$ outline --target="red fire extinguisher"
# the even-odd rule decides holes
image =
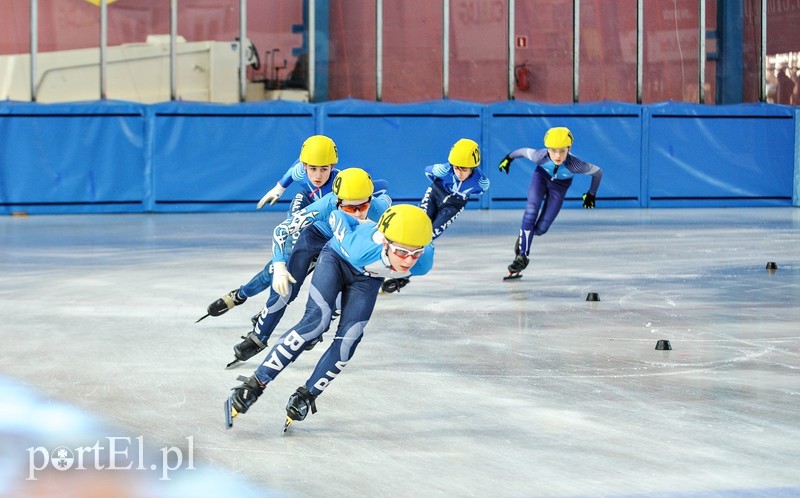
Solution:
[[[531,74],[529,69],[527,67],[526,63],[521,63],[523,64],[516,65],[514,74],[515,78],[515,82],[517,87],[520,91],[525,91],[529,90],[530,86],[530,78]]]

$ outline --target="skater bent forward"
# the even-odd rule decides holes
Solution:
[[[602,178],[602,170],[596,165],[583,161],[570,153],[574,140],[571,130],[564,127],[549,128],[544,137],[545,149],[519,148],[506,155],[499,165],[499,170],[509,173],[511,162],[517,158],[525,158],[533,162],[536,166],[528,189],[527,202],[515,248],[515,260],[508,266],[509,278],[518,278],[520,274],[527,266],[534,236],[540,236],[546,233],[560,211],[567,192],[576,174],[586,174],[592,177],[590,188],[583,196],[583,207],[589,209],[595,208],[596,194]]]
[[[388,209],[376,224],[368,221],[361,222],[339,211],[332,212],[329,220],[334,236],[321,252],[312,278],[305,314],[299,323],[285,332],[268,353],[265,360],[251,377],[242,379],[244,383],[235,388],[226,405],[230,410],[229,425],[233,416],[246,412],[263,392],[266,385],[274,379],[305,350],[305,346],[319,337],[329,327],[335,307],[337,295],[341,292],[341,314],[336,334],[308,380],[291,396],[287,405],[287,418],[285,428],[295,420],[303,420],[308,413],[316,410],[315,400],[351,360],[373,311],[379,289],[384,278],[426,274],[433,266],[432,224],[423,210],[412,205],[395,205]]]

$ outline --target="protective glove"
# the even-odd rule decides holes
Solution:
[[[261,209],[268,201],[270,205],[274,205],[280,197],[284,192],[285,188],[280,185],[280,183],[276,183],[276,186],[266,193],[257,204],[257,209]]]
[[[290,283],[296,283],[296,281],[292,275],[288,271],[284,262],[273,262],[272,267],[273,265],[272,287],[280,296],[285,297],[289,295],[291,291]]]
[[[595,207],[596,196],[588,192],[583,195],[583,207],[587,209],[591,209]]]
[[[510,165],[513,160],[513,158],[509,157],[511,156],[507,154],[499,164],[499,170],[506,173],[507,174],[509,174],[510,170]]]

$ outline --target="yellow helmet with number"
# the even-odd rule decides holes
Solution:
[[[397,204],[392,206],[383,213],[378,222],[378,229],[389,241],[414,247],[422,247],[428,245],[432,240],[432,223],[425,211],[416,206],[408,204]]]
[[[570,147],[574,143],[574,138],[570,130],[565,127],[553,127],[547,131],[544,137],[544,145],[548,148],[558,149]]]
[[[449,154],[448,160],[451,165],[464,168],[476,168],[480,163],[480,150],[477,142],[471,139],[461,138],[452,147]]]
[[[300,155],[300,161],[311,166],[323,166],[334,165],[338,163],[338,154],[336,146],[332,139],[323,135],[314,135],[305,140],[301,148]]]
[[[334,180],[332,188],[334,195],[342,200],[357,200],[371,197],[374,191],[374,186],[370,176],[364,169],[354,167],[341,170]]]

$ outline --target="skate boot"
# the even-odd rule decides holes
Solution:
[[[261,383],[254,375],[248,377],[240,376],[236,379],[244,383],[232,389],[233,392],[227,401],[226,406],[229,410],[230,417],[228,419],[228,426],[232,425],[231,419],[240,414],[246,413],[250,407],[254,404],[263,392],[266,384]]]
[[[386,279],[383,283],[381,287],[381,291],[385,293],[389,293],[398,292],[404,287],[410,283],[410,279],[407,277],[401,277],[403,278],[390,279]]]
[[[243,304],[248,299],[245,297],[240,297],[238,293],[238,289],[234,289],[212,303],[207,308],[207,314],[197,320],[196,323],[209,316],[220,316],[236,306]]]
[[[286,406],[287,414],[284,430],[284,433],[294,421],[301,421],[305,419],[309,411],[313,414],[317,411],[315,404],[316,396],[311,394],[304,386],[300,386],[290,397]]]
[[[267,343],[260,340],[256,334],[251,332],[247,335],[242,337],[243,341],[233,347],[234,351],[235,359],[226,366],[226,369],[241,361],[246,361],[265,349],[267,348]]]
[[[509,275],[503,278],[504,280],[517,279],[522,277],[521,272],[527,267],[529,262],[529,258],[524,254],[517,254],[514,261],[508,266]]]
[[[322,342],[322,334],[318,337],[310,341],[304,346],[304,350],[307,351],[312,350],[318,343]]]

